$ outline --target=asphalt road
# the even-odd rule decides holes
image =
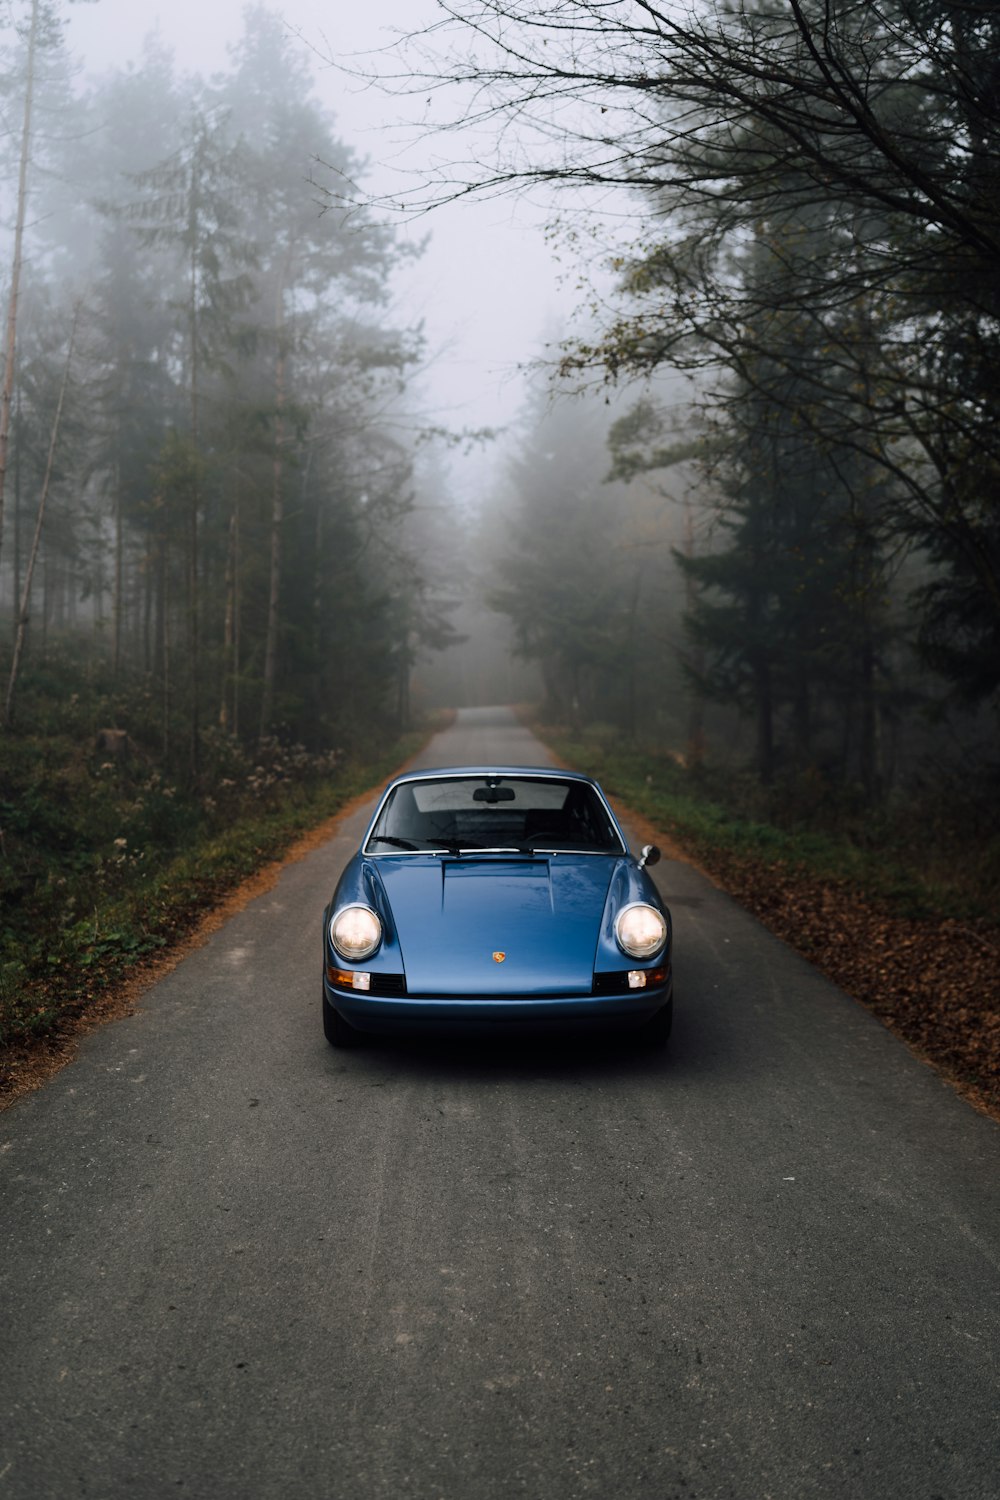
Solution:
[[[1000,1276],[1000,1129],[965,1105],[867,1015],[688,867],[665,860],[654,873],[675,914],[677,1018],[669,1051],[649,1056],[634,1041],[495,1046],[404,1041],[341,1054],[326,1047],[320,1025],[320,914],[367,814],[358,812],[334,840],[297,865],[147,994],[139,1014],[93,1035],[74,1064],[0,1118],[0,1498],[380,1500],[384,1497],[654,1500],[807,1500],[995,1500],[1000,1493],[997,1362]],[[429,748],[423,763],[544,762],[545,752],[503,711],[468,711]]]

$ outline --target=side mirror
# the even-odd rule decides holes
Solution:
[[[650,844],[643,846],[639,863],[639,869],[654,866],[661,858],[661,852],[657,846]]]

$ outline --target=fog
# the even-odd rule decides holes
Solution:
[[[766,783],[789,768],[855,784],[877,802],[929,743],[980,742],[998,690],[995,362],[994,206],[978,163],[1000,134],[985,82],[974,127],[958,132],[943,100],[968,108],[967,60],[894,26],[844,42],[845,76],[861,51],[884,76],[883,100],[861,124],[833,82],[813,155],[768,92],[777,61],[792,68],[792,94],[813,108],[806,13],[771,37],[735,22],[731,51],[696,17],[655,38],[623,7],[569,0],[558,25],[513,0],[376,0],[362,8],[295,0],[269,5],[22,0],[5,11],[4,210],[8,347],[0,454],[0,608],[27,663],[67,640],[118,676],[135,672],[198,740],[205,722],[247,739],[271,732],[321,745],[367,719],[406,724],[420,709],[501,699],[538,703],[565,725],[651,739],[673,755],[750,761]],[[922,79],[919,121],[904,130],[892,89],[899,76]],[[987,79],[992,33],[986,22],[975,52]],[[950,162],[927,189],[927,160]]]
[[[550,206],[510,197],[440,207],[430,218],[399,218],[399,234],[427,245],[416,266],[394,277],[394,295],[407,320],[422,320],[427,337],[427,371],[421,382],[422,405],[430,420],[468,428],[503,427],[514,421],[524,397],[524,366],[543,353],[552,329],[570,318],[580,301],[573,271],[558,263],[544,239]],[[420,140],[413,99],[397,98],[349,74],[379,66],[379,56],[403,34],[432,24],[438,16],[436,0],[369,0],[364,6],[285,0],[273,6],[314,67],[318,96],[333,113],[340,132],[368,162],[363,185],[372,194],[389,194],[420,180],[443,154],[461,156],[469,149],[460,134],[448,136],[446,154],[439,139]],[[101,0],[69,10],[68,40],[86,72],[125,67],[139,59],[145,39],[156,33],[172,51],[180,68],[208,76],[222,68],[241,29],[245,0],[178,0],[167,6],[143,0]],[[494,456],[476,452],[456,466],[455,486],[462,493],[483,491],[494,467]]]
[[[420,421],[454,430],[495,431],[493,439],[450,447],[436,473],[461,511],[470,516],[493,495],[507,461],[508,437],[524,406],[529,367],[538,360],[551,360],[560,334],[568,327],[581,299],[575,276],[557,261],[546,241],[547,207],[519,197],[440,206],[431,217],[391,216],[402,241],[423,245],[418,261],[395,272],[390,292],[399,319],[422,324],[426,345],[420,374],[411,380]],[[442,153],[439,141],[421,138],[412,121],[413,101],[394,97],[350,74],[371,69],[402,32],[419,30],[436,20],[435,0],[375,0],[361,8],[290,0],[274,7],[313,68],[319,97],[334,114],[338,131],[365,158],[364,188],[375,196],[403,191]],[[223,68],[243,22],[244,0],[218,0],[211,7],[185,0],[166,6],[102,0],[71,10],[67,38],[86,75],[134,65],[151,35],[173,51],[180,69],[208,76]],[[537,695],[538,671],[514,659],[505,622],[467,596],[455,622],[466,643],[435,659],[423,654],[415,686],[418,702],[437,704],[520,700]],[[448,153],[461,157],[469,148],[459,132],[449,134]]]

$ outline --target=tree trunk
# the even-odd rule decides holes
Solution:
[[[169,620],[169,553],[165,496],[154,496],[154,515],[156,519],[155,544],[155,611],[153,631],[153,649],[154,671],[159,668],[162,718],[162,749],[164,766],[167,762],[171,745],[170,724],[171,694],[170,689],[170,643]]]
[[[690,683],[688,689],[689,694],[686,761],[689,766],[699,766],[704,759],[705,747],[704,720],[704,694],[700,685],[705,669],[705,656],[704,647],[696,641],[690,655],[691,667],[696,680]],[[689,499],[684,500],[684,553],[689,559],[695,556],[693,508]],[[688,618],[693,618],[696,604],[697,590],[695,580],[689,572],[685,571],[685,612]]]
[[[222,685],[220,698],[219,725],[225,732],[230,729],[229,695],[231,686],[234,698],[233,722],[235,720],[237,611],[237,585],[239,518],[239,497],[237,489],[234,495],[228,530],[224,588],[225,601],[224,608],[222,666]]]
[[[27,200],[27,174],[35,72],[35,62],[40,0],[33,0],[28,48],[26,89],[21,144],[13,259],[6,331],[6,347],[3,386],[0,395],[0,549],[2,549],[5,487],[8,457],[11,409],[15,370],[18,302],[23,253],[23,237]]]
[[[40,544],[56,449],[80,314],[80,304],[76,305],[74,313],[66,359],[53,424],[32,543],[26,568],[4,711],[5,726],[10,729],[12,722],[13,704],[19,670],[29,619],[31,587]]]
[[[193,466],[189,520],[188,594],[189,636],[189,732],[189,768],[192,780],[197,779],[200,757],[199,693],[200,687],[199,555],[200,458],[199,347],[198,293],[199,289],[198,260],[199,227],[198,156],[192,162],[188,209],[190,244],[190,410]]]
[[[13,598],[15,602],[20,599],[22,576],[22,522],[23,516],[22,497],[21,393],[18,388],[13,419],[15,438],[14,461],[14,507],[13,584]],[[16,613],[12,617],[12,633],[16,634],[17,624]]]
[[[233,707],[231,729],[234,736],[238,736],[240,731],[241,685],[242,658],[241,653],[241,561],[242,563],[240,515],[237,507],[236,516],[236,529],[234,543],[234,601],[233,644]]]
[[[626,730],[627,734],[634,739],[638,730],[638,690],[637,677],[638,625],[639,607],[642,589],[642,571],[640,566],[636,573],[629,609],[627,636]]]
[[[405,649],[401,656],[397,671],[397,722],[400,730],[405,730],[409,727],[410,713],[410,671],[409,654]]]
[[[193,780],[198,775],[200,756],[199,692],[200,684],[199,562],[199,502],[198,485],[196,479],[193,489],[189,519],[189,545],[188,594],[190,669],[189,685],[190,695],[189,722],[190,730],[189,753],[189,769]]]
[[[867,601],[863,607],[863,637],[860,653],[860,743],[859,747],[860,777],[865,793],[866,802],[871,806],[880,800],[882,781],[880,759],[878,699],[876,677],[876,655],[870,623]]]
[[[793,690],[792,713],[795,741],[797,765],[802,768],[808,767],[812,761],[812,711],[808,678],[804,669],[800,665],[795,671]]]
[[[260,723],[260,738],[271,728],[277,668],[282,550],[283,508],[283,453],[286,358],[283,345],[283,293],[279,287],[277,317],[278,351],[275,374],[275,430],[272,478],[272,502],[270,564],[270,582]]]
[[[754,655],[753,669],[756,731],[756,761],[758,773],[763,784],[768,786],[773,781],[774,767],[773,702],[770,664],[763,650],[758,650]]]
[[[115,470],[114,539],[114,558],[112,612],[112,676],[117,678],[120,668],[123,614],[123,558],[124,554],[122,502],[120,468],[116,463]]]
[[[569,680],[570,698],[569,703],[571,732],[575,735],[579,733],[581,726],[580,681],[579,663],[573,662],[569,668]]]
[[[154,585],[153,555],[147,539],[141,569],[141,576],[143,589],[142,602],[142,670],[148,678],[154,672],[154,658],[152,648],[152,636]]]
[[[166,606],[166,555],[167,545],[163,513],[164,501],[162,496],[155,496],[154,501],[154,510],[156,521],[155,546],[154,573],[155,610],[154,615],[152,659],[154,672],[161,666],[164,658],[165,610]]]
[[[171,661],[168,586],[168,570],[164,565],[162,589],[162,700],[163,732],[162,749],[164,768],[168,766],[171,748]]]

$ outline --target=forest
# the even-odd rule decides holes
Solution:
[[[72,78],[58,4],[32,3],[7,55],[7,118],[24,120],[4,141],[6,177],[18,188],[0,441],[0,559],[5,613],[15,622],[14,669],[5,674],[5,720],[14,723],[28,629],[36,657],[55,641],[83,641],[116,680],[137,672],[153,693],[161,755],[196,775],[204,735],[219,731],[251,744],[273,732],[319,749],[399,708],[415,646],[442,630],[405,530],[413,504],[413,414],[406,409],[406,381],[422,352],[419,329],[395,325],[387,313],[391,273],[404,251],[362,205],[324,214],[318,180],[354,181],[362,166],[315,98],[309,67],[276,13],[250,6],[227,73],[206,80],[177,74],[169,53],[153,39],[138,64],[92,81]]]
[[[996,420],[1000,382],[1000,19],[994,6],[967,0],[678,7],[571,0],[545,7],[526,0],[462,0],[449,8],[452,26],[410,41],[406,69],[389,80],[403,95],[436,88],[447,121],[468,113],[517,130],[517,150],[484,157],[472,173],[447,172],[421,189],[424,202],[543,185],[563,207],[564,238],[586,262],[611,264],[618,287],[585,335],[566,339],[558,372],[564,389],[613,389],[617,408],[600,477],[646,490],[631,502],[606,496],[602,536],[584,544],[592,509],[567,500],[555,525],[544,519],[548,576],[586,579],[573,608],[563,610],[558,589],[543,618],[513,555],[499,597],[528,649],[584,717],[610,717],[632,732],[640,716],[694,760],[737,734],[742,757],[765,786],[806,771],[878,808],[926,766],[995,791],[1000,645],[1000,456]],[[520,493],[526,525],[560,504],[527,447]],[[676,662],[686,678],[688,709],[663,716]],[[665,626],[654,583],[672,594],[683,630]],[[602,201],[625,186],[606,227],[594,229]],[[577,447],[574,437],[551,460],[555,472]]]
[[[587,191],[626,184],[628,214],[616,241],[570,236],[583,274],[613,248],[614,296],[564,345],[553,380],[537,379],[494,495],[467,500],[464,558],[448,518],[414,520],[419,419],[406,386],[422,356],[421,333],[388,317],[392,270],[410,253],[364,194],[362,165],[316,100],[309,63],[275,12],[250,6],[225,75],[184,78],[154,41],[137,64],[99,79],[73,79],[57,0],[33,0],[8,38],[7,107],[6,176],[15,197],[0,435],[0,586],[13,644],[3,712],[15,723],[19,678],[50,643],[82,640],[112,676],[141,675],[166,760],[196,776],[206,731],[253,744],[270,733],[324,750],[361,724],[405,720],[414,663],[458,638],[450,622],[463,571],[511,623],[519,653],[540,663],[549,704],[565,718],[666,734],[688,756],[737,732],[762,783],[808,767],[882,802],[924,753],[960,744],[979,766],[989,760],[1000,680],[1000,524],[997,517],[999,23],[988,5],[915,0],[877,6],[710,8],[677,18],[649,4],[469,0],[449,8],[452,29],[403,42],[388,88],[441,91],[461,119],[463,88],[498,129],[517,114],[517,162],[499,155],[466,184],[428,181],[424,201],[540,183],[574,196],[566,218],[591,212]]]

